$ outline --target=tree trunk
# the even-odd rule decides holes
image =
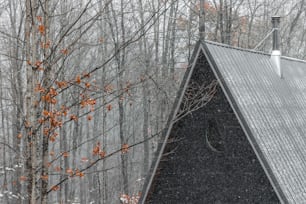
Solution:
[[[26,115],[24,123],[25,123],[27,141],[25,141],[26,157],[26,162],[25,166],[26,170],[25,174],[28,182],[27,191],[29,197],[29,201],[31,204],[35,204],[38,197],[37,190],[36,170],[37,166],[37,138],[39,133],[35,131],[33,126],[36,121],[36,115],[35,111],[34,102],[36,97],[34,91],[34,86],[36,78],[36,74],[34,69],[32,68],[31,63],[36,61],[37,57],[36,56],[35,42],[36,40],[33,26],[34,24],[33,20],[36,7],[36,0],[26,0],[26,13],[25,32],[26,54],[26,61],[28,62],[26,66],[26,79],[27,83],[26,88],[25,103],[25,113]]]
[[[147,174],[149,167],[150,154],[149,145],[149,141],[147,141],[148,137],[149,137],[148,133],[149,125],[149,98],[148,98],[150,94],[147,92],[149,91],[148,86],[148,82],[149,81],[145,80],[142,85],[143,104],[143,138],[145,142],[144,143],[144,151],[143,170],[143,174]],[[148,71],[150,63],[148,54],[146,37],[144,27],[144,11],[143,4],[142,0],[139,0],[139,4],[141,27],[143,28],[142,32],[143,38],[140,43],[140,53],[144,53],[143,62],[141,63],[145,65],[144,71],[145,75],[145,76],[149,76]]]
[[[48,137],[44,136],[42,138],[42,169],[41,176],[42,180],[41,178],[41,197],[42,195],[41,203],[43,204],[47,204],[48,202],[48,197],[47,190],[48,192],[49,174],[49,134]],[[50,63],[47,60],[44,65],[45,66],[43,84],[41,85],[47,89],[51,87],[52,83],[52,71]],[[45,0],[44,5],[44,25],[47,29],[44,37],[44,44],[45,42],[46,44],[49,39],[49,0]],[[44,105],[44,110],[47,110],[48,112],[52,112],[53,110],[52,104],[45,102]],[[50,53],[46,50],[43,51],[44,58]],[[52,128],[50,123],[46,125],[45,124],[45,128]]]

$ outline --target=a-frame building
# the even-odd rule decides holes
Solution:
[[[278,203],[306,203],[306,62],[292,58],[280,57],[281,77],[279,74],[280,68],[275,65],[270,55],[255,51],[237,48],[207,41],[203,42],[199,41],[196,46],[190,66],[186,72],[173,109],[168,121],[155,161],[152,166],[150,174],[146,179],[140,203],[221,203],[265,203],[269,204]],[[198,91],[208,91],[212,97],[208,99],[208,103],[180,120],[174,123],[176,116],[185,105],[188,97],[188,91],[196,83]]]

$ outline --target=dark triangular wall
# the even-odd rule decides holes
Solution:
[[[162,158],[160,162],[149,192],[146,203],[152,203],[156,204],[167,203],[247,203],[279,203],[279,201],[246,137],[221,88],[218,85],[216,95],[206,106],[196,111],[174,124],[169,137],[167,145],[164,152],[167,155]],[[200,84],[206,83],[207,84],[216,79],[204,55],[200,53],[189,83],[196,82]]]

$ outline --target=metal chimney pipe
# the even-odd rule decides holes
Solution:
[[[200,40],[205,40],[205,0],[200,0],[200,6],[199,21],[199,30]]]
[[[280,21],[280,16],[273,16],[272,19],[272,23],[274,31],[273,32],[273,50],[280,50],[280,37],[279,33]]]
[[[278,16],[274,16],[272,17],[273,33],[273,48],[271,56],[271,60],[274,67],[275,67],[276,71],[280,78],[283,78],[283,73],[281,67],[281,58],[280,41],[279,29],[280,25],[280,17]]]

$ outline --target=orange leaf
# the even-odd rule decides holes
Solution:
[[[131,200],[129,195],[125,194],[121,194],[120,199],[122,203],[126,204],[130,203],[130,199]]]
[[[60,51],[63,55],[67,55],[68,53],[68,49],[63,49]]]
[[[49,94],[46,95],[41,97],[41,100],[44,101],[49,102],[51,98]]]
[[[88,88],[90,88],[91,84],[87,82],[86,84],[85,82],[85,87]]]
[[[51,155],[49,156],[54,156],[55,154],[54,150],[53,152],[52,150],[49,154]]]
[[[68,112],[69,111],[65,110],[62,112],[63,116],[67,116]]]
[[[121,150],[123,154],[128,152],[129,146],[128,144],[123,144]]]
[[[126,84],[126,91],[128,91],[130,89],[131,85],[132,85],[130,81],[127,81]]]
[[[47,115],[48,117],[50,113],[48,112],[50,111],[45,110],[43,110],[43,115],[47,117]]]
[[[83,77],[88,78],[90,78],[90,73],[85,73],[84,72]]]
[[[92,153],[94,154],[92,155],[98,155],[100,151],[100,143],[98,142],[93,149]]]
[[[40,118],[39,120],[38,118],[38,123],[41,124],[43,124],[45,122],[44,118]]]
[[[44,49],[48,49],[50,47],[51,43],[51,42],[49,39],[46,43],[42,42],[40,44],[41,48]]]
[[[94,99],[88,99],[87,103],[90,105],[92,105],[92,106],[96,104],[96,100]]]
[[[85,174],[77,169],[75,175],[81,177],[85,176],[83,175]]]
[[[41,178],[43,180],[48,180],[48,175],[42,175]]]
[[[66,85],[68,85],[66,81],[57,81],[55,82],[56,84],[59,88],[64,88],[68,86]]]
[[[40,67],[42,64],[42,62],[40,61],[36,61],[35,64],[36,67]]]
[[[27,179],[27,177],[25,176],[20,176],[19,179],[21,181],[26,181]]]
[[[42,35],[46,34],[45,33],[45,26],[43,25],[39,25],[38,28],[39,33]]]
[[[108,84],[108,85],[104,87],[104,91],[108,93],[112,92],[113,90],[113,85],[112,84]]]
[[[68,112],[69,109],[63,105],[61,107],[62,114],[63,116],[67,116]]]
[[[99,154],[100,157],[103,158],[105,157],[106,153],[105,151],[100,151]]]
[[[31,123],[29,121],[25,121],[25,127],[27,128],[31,127]]]
[[[62,153],[63,157],[69,157],[69,153],[68,152],[64,152]]]
[[[51,96],[57,96],[58,94],[55,88],[51,87],[49,93]]]
[[[20,132],[17,136],[18,139],[21,139],[22,138],[22,134]]]
[[[52,134],[49,138],[49,139],[51,142],[55,142],[56,140],[56,139]]]
[[[40,102],[36,100],[36,101],[33,102],[34,106],[34,107],[38,107],[39,103]]]
[[[80,103],[82,109],[83,108],[87,106],[87,101],[82,100]]]
[[[44,93],[45,91],[45,90],[40,84],[36,84],[35,88],[34,89],[35,93],[36,92]]]
[[[85,163],[89,161],[90,160],[86,157],[82,157],[81,160],[81,162]]]
[[[42,16],[37,16],[36,19],[37,17],[37,21],[42,22]]]
[[[81,82],[81,77],[79,75],[75,78],[77,79],[75,80],[77,84],[80,84]]]
[[[140,77],[140,81],[143,82],[144,82],[146,78],[144,77],[146,76],[141,75]]]
[[[56,186],[52,186],[51,189],[52,191],[56,191],[60,189],[60,188],[57,184]]]
[[[50,119],[50,123],[52,127],[58,127],[60,123],[61,122],[57,121],[57,120],[53,115]],[[58,136],[58,133],[54,133],[55,136]]]
[[[50,129],[46,127],[43,129],[43,134],[46,136],[50,135],[49,134]]]
[[[72,169],[68,168],[67,170],[66,168],[66,173],[67,173],[71,175],[73,175],[74,171]]]
[[[60,172],[61,171],[61,167],[60,166],[56,166],[55,168],[54,166],[54,170],[57,172]]]
[[[58,101],[54,98],[51,99],[51,104],[55,105],[57,102]]]
[[[112,105],[110,104],[108,104],[106,108],[107,108],[108,111],[112,110]]]
[[[70,117],[70,121],[71,120],[77,121],[78,119],[79,118],[75,115],[71,115]]]
[[[53,134],[54,138],[55,137],[59,136],[59,133],[55,132]]]
[[[83,172],[79,172],[78,175],[79,177],[83,177],[84,175],[84,173]]]
[[[63,126],[63,122],[62,121],[58,121],[57,125],[58,127],[62,127]]]
[[[92,116],[90,115],[88,115],[87,118],[89,121],[92,120]]]

